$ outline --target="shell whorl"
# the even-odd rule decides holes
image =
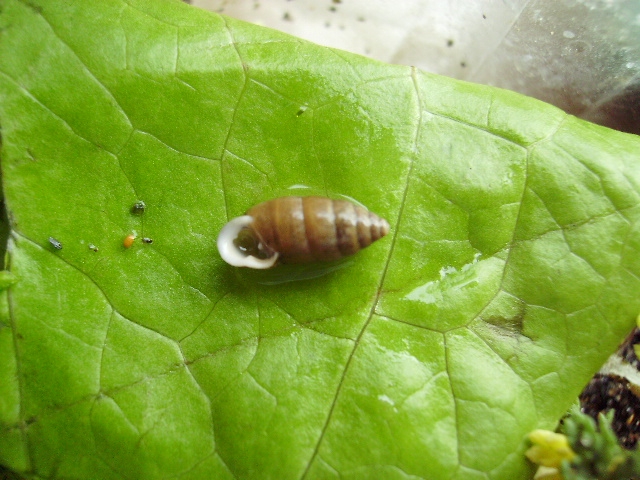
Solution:
[[[248,210],[246,215],[254,218],[249,227],[266,250],[279,255],[279,261],[283,263],[303,263],[336,260],[355,253],[387,234],[390,226],[386,220],[360,206],[344,200],[336,200],[323,197],[281,197],[257,205]]]

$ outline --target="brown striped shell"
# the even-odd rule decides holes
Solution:
[[[248,210],[246,216],[233,219],[228,225],[245,218],[246,226],[257,241],[261,256],[266,257],[271,263],[263,267],[253,264],[235,263],[226,258],[220,240],[225,229],[221,232],[218,242],[220,253],[227,262],[239,266],[249,266],[253,268],[268,268],[278,261],[282,263],[304,263],[336,260],[356,253],[388,233],[389,225],[387,221],[364,208],[344,200],[337,200],[321,197],[281,197],[257,205]]]

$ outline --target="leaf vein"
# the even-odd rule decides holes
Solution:
[[[3,71],[0,70],[0,75],[6,78],[30,99],[58,120],[76,136],[80,139],[100,149],[107,151],[106,147],[99,145],[85,137],[77,131],[62,117],[55,112],[34,95],[28,89],[21,85],[14,79]]]
[[[382,292],[382,288],[389,266],[398,235],[395,228],[388,256],[385,262],[373,302],[368,316],[355,340],[354,345],[347,359],[332,402],[329,411],[313,452],[309,460],[307,467],[301,475],[302,479],[306,478],[315,459],[319,452],[322,443],[336,407],[339,398],[346,379],[347,373],[352,363],[361,340],[376,311],[379,300]],[[412,67],[412,73],[411,77],[417,102],[418,110],[418,120],[416,126],[413,142],[412,154],[405,182],[403,195],[397,220],[394,224],[399,225],[404,209],[415,162],[418,154],[418,142],[422,124],[422,100],[419,87],[416,78],[416,69]]]
[[[127,114],[110,90],[108,89],[88,67],[67,41],[61,37],[53,26],[52,22],[40,11],[39,13],[45,21],[54,35],[72,54],[81,65],[83,68],[96,83],[109,97],[124,116],[128,123],[130,128],[133,128],[133,125]]]

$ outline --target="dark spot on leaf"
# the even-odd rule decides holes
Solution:
[[[365,22],[366,20],[364,16],[358,16],[357,19],[357,21],[361,22]]]
[[[481,319],[486,323],[496,327],[505,332],[503,333],[522,335],[523,330],[524,316],[525,311],[524,308],[519,313],[511,317],[493,316]]]
[[[487,18],[485,14],[482,15],[483,19],[486,19]]]
[[[329,11],[334,12],[338,11],[336,10],[338,9],[334,6],[331,6],[329,9]]]
[[[486,316],[481,316],[480,318],[486,325],[491,326],[496,333],[513,337],[517,337],[524,336],[524,325],[527,308],[527,304],[520,302],[512,307],[509,311],[502,314],[497,314]]]
[[[466,62],[462,61],[464,62],[460,62],[460,66],[463,68],[466,68],[467,65]]]
[[[285,12],[283,15],[283,20],[286,21],[291,21],[293,20],[289,12]]]
[[[452,47],[454,44],[454,40],[450,39],[448,39],[446,43],[447,47]]]

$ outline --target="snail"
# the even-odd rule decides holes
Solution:
[[[388,234],[389,226],[387,221],[364,208],[348,201],[312,196],[302,197],[292,196],[273,199],[259,204],[249,209],[245,215],[232,219],[222,229],[217,240],[218,249],[223,260],[234,266],[242,266],[257,269],[265,269],[273,267],[277,262],[295,264],[336,260],[355,253]]]

